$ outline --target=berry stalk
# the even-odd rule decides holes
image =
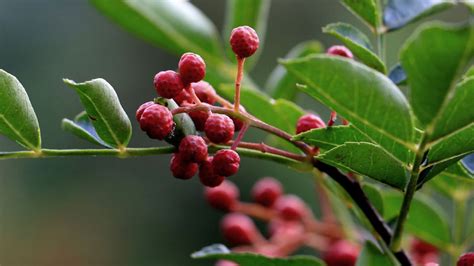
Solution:
[[[245,58],[240,58],[238,55],[237,57],[237,73],[235,83],[235,87],[234,106],[234,111],[238,113],[240,110],[240,94],[241,84],[243,76],[243,72],[244,68]]]

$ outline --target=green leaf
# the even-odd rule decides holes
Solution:
[[[334,148],[347,142],[372,142],[369,138],[351,125],[347,126],[335,126],[315,129],[304,132],[294,136],[292,140],[299,140],[311,145],[317,146],[317,147],[328,150]]]
[[[266,31],[268,14],[270,9],[270,0],[227,0],[227,7],[223,38],[226,42],[226,51],[229,57],[235,61],[235,55],[231,49],[230,44],[226,41],[229,39],[232,29],[244,25],[249,26],[256,30],[259,38],[259,48],[255,54],[246,61],[246,67],[253,65],[257,62],[257,60],[263,49],[264,40]]]
[[[383,20],[385,25],[389,31],[395,30],[404,26],[409,23],[416,21],[430,15],[441,11],[453,6],[455,4],[455,0],[389,0],[387,4],[383,13]]]
[[[343,0],[342,3],[351,11],[358,16],[365,22],[374,29],[378,28],[380,19],[380,12],[376,0]]]
[[[296,87],[296,85],[299,81],[292,75],[288,74],[287,70],[283,66],[279,65],[272,71],[266,83],[265,87],[275,99],[281,98],[293,101],[296,97],[299,91]],[[313,54],[324,52],[324,48],[320,42],[316,41],[308,41],[299,44],[290,50],[290,51],[285,58],[289,59],[292,58],[298,58]]]
[[[328,25],[323,28],[323,32],[331,35],[337,38],[343,42],[353,53],[359,60],[368,66],[377,70],[382,73],[386,73],[386,67],[384,64],[373,51],[372,45],[366,35],[362,32],[353,26],[349,24],[343,23],[333,23]]]
[[[219,35],[216,28],[210,20],[197,8],[191,3],[187,1],[166,1],[132,0],[115,1],[105,0],[90,0],[93,5],[105,15],[128,31],[141,38],[157,46],[165,49],[179,56],[186,52],[193,52],[198,54],[204,58],[207,64],[206,80],[214,84],[222,82],[232,82],[236,72],[236,67],[232,66],[225,62]]]
[[[406,44],[401,52],[401,63],[403,68],[407,74],[410,88],[410,101],[415,114],[423,125],[430,130],[431,124],[439,120],[438,114],[443,112],[453,93],[456,88],[456,78],[460,77],[462,72],[474,55],[474,26],[454,26],[436,23],[425,26],[414,34]]]
[[[406,230],[417,237],[438,247],[444,250],[448,247],[451,242],[449,223],[449,218],[440,206],[432,199],[427,197],[422,194],[418,193],[413,200],[410,209],[406,223]],[[384,218],[388,220],[395,218],[398,214],[403,200],[403,194],[392,191],[385,191],[382,193],[384,201]]]
[[[381,251],[372,243],[368,241],[366,241],[362,250],[357,260],[356,266],[395,266],[399,265],[395,263],[390,259],[389,255],[385,254]]]
[[[348,142],[317,156],[317,159],[339,168],[365,175],[376,180],[404,191],[408,178],[408,171],[404,164],[375,144],[362,142],[357,143]]]
[[[71,80],[64,79],[64,82],[76,91],[79,95],[81,101],[98,135],[107,144],[116,148],[122,148],[128,145],[131,135],[131,123],[127,115],[120,104],[119,99],[114,89],[108,82],[103,79],[96,79],[82,83],[77,83]]]
[[[231,253],[224,245],[220,244],[216,244],[206,247],[199,251],[192,254],[191,257],[195,259],[220,259],[233,261],[237,263],[241,266],[323,266],[326,264],[315,257],[309,256],[295,256],[287,258],[270,258],[259,254],[247,253]]]
[[[411,161],[413,155],[415,134],[413,118],[409,104],[402,93],[386,76],[355,61],[340,57],[321,55],[314,55],[299,59],[282,61],[288,71],[304,82],[307,86],[299,86],[301,90],[329,107],[348,120],[371,139],[403,162]]]
[[[17,78],[1,69],[0,70],[0,134],[4,135],[28,149],[35,150],[39,150],[41,147],[41,138],[39,124],[36,115],[26,92],[24,88]]]
[[[474,193],[474,176],[468,172],[468,171],[461,162],[459,162],[449,167],[444,171],[436,176],[430,183],[435,188],[446,196],[450,198],[458,193],[463,194],[467,193],[468,194]]]
[[[472,135],[474,128],[474,108],[472,108],[472,99],[474,99],[474,76],[463,80],[456,88],[453,92],[454,94],[444,108],[442,108],[430,135],[431,142],[427,146],[434,146],[429,155],[429,160],[432,161],[440,160],[451,156],[467,154],[474,151],[474,141],[472,141]]]
[[[88,141],[97,145],[104,146],[110,148],[110,146],[103,141],[98,135],[93,125],[91,120],[86,112],[81,112],[72,120],[65,118],[62,121],[62,128],[66,131],[68,131],[77,136]]]
[[[376,209],[379,213],[383,215],[384,211],[383,199],[378,186],[369,183],[365,183],[361,186],[365,194],[370,201],[371,203]]]
[[[216,28],[208,18],[197,8],[189,2],[185,1],[166,1],[132,0],[115,1],[103,0],[91,0],[92,4],[103,13],[126,29],[146,40],[176,54],[181,54],[188,51],[193,51],[205,57],[212,56],[221,56],[222,52],[219,43],[219,37]]]

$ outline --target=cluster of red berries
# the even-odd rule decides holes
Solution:
[[[223,236],[229,244],[236,246],[232,249],[237,252],[253,252],[273,257],[286,257],[308,242],[315,233],[310,231],[311,221],[314,218],[310,209],[301,198],[294,195],[284,194],[282,185],[275,179],[267,177],[259,180],[253,187],[251,194],[254,203],[244,203],[239,200],[239,190],[231,181],[225,181],[218,187],[205,189],[205,198],[210,205],[217,209],[228,212],[221,220],[221,229]],[[359,247],[345,240],[341,240],[340,236],[335,236],[322,244],[324,248],[324,259],[329,266],[342,265],[355,265],[359,252]],[[262,235],[251,218],[251,216],[262,219],[267,222],[267,239]],[[230,266],[238,264],[226,261],[219,261],[216,266]]]
[[[227,177],[235,174],[238,170],[240,162],[240,157],[234,150],[226,149],[218,151],[213,157],[208,155],[208,145],[203,137],[196,135],[188,135],[181,139],[178,146],[178,152],[171,157],[170,169],[174,177],[181,179],[190,179],[199,171],[200,180],[204,185],[212,187],[217,186]],[[185,52],[178,65],[179,73],[170,70],[160,72],[155,76],[154,83],[158,95],[164,98],[172,99],[180,106],[186,106],[196,104],[200,101],[213,105],[216,101],[216,93],[210,84],[202,80],[205,75],[205,63],[199,55]],[[166,106],[152,102],[148,102],[141,105],[137,111],[136,116],[141,128],[151,138],[162,140],[173,134],[175,126],[172,113]],[[194,111],[189,113],[198,131],[204,130],[208,141],[214,143],[228,143],[234,135],[235,127],[233,120],[225,115],[217,114],[210,114],[206,111]]]
[[[188,135],[180,140],[178,146],[178,152],[173,155],[170,164],[171,173],[178,179],[191,179],[199,170],[199,178],[205,186],[214,187],[220,185],[226,177],[233,175],[239,170],[240,158],[237,152],[231,149],[220,150],[213,156],[208,155],[208,143],[225,144],[231,141],[235,131],[239,131],[243,126],[243,122],[238,119],[204,110],[195,110],[188,113],[198,131],[204,131],[206,138],[196,135]],[[190,106],[203,103],[210,105],[217,104],[218,96],[212,86],[203,80],[206,73],[206,65],[204,61],[199,55],[192,53],[184,53],[180,59],[177,72],[172,70],[162,71],[156,74],[154,78],[154,86],[158,95],[163,98],[172,99],[181,107]],[[142,130],[146,132],[150,138],[162,140],[174,135],[175,127],[172,113],[166,106],[153,102],[146,102],[139,107],[136,113],[136,117]],[[253,29],[247,26],[243,26],[233,29],[230,38],[230,45],[238,58],[245,58],[254,54],[258,47],[259,41],[257,34]]]

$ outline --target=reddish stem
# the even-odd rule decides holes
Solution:
[[[192,96],[195,103],[196,104],[201,104],[201,101],[200,100],[195,93],[194,89],[192,87],[190,83],[185,89],[189,92],[191,96]]]
[[[260,220],[269,221],[275,217],[275,213],[272,209],[266,208],[260,205],[251,203],[239,202],[238,203],[234,208],[233,211],[240,212],[252,217],[260,219]]]
[[[244,142],[240,142],[238,146],[238,147],[251,149],[260,151],[263,153],[269,153],[282,156],[285,157],[296,160],[296,161],[300,161],[304,162],[307,158],[304,156],[293,153],[273,147],[266,144],[262,142],[260,143]]]
[[[230,109],[222,107],[212,106],[204,103],[191,106],[186,106],[177,108],[171,111],[173,115],[180,113],[188,113],[192,111],[211,111],[217,113],[225,114],[230,116],[241,120],[245,123],[249,123],[249,125],[263,130],[267,132],[277,136],[287,141],[295,146],[299,148],[306,154],[311,155],[313,151],[312,147],[308,145],[303,142],[297,141],[293,141],[291,135],[279,129],[267,124],[244,112],[236,112]]]
[[[232,150],[235,150],[241,141],[244,136],[246,132],[249,127],[248,123],[244,123],[236,139],[233,143],[231,147]]]
[[[240,93],[241,83],[243,76],[243,72],[245,60],[245,58],[241,58],[237,56],[237,74],[235,82],[235,88],[234,107],[234,111],[238,113],[240,108]]]

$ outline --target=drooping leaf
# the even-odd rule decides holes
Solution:
[[[249,26],[256,30],[259,38],[259,48],[255,54],[246,61],[246,68],[255,64],[263,48],[267,24],[267,20],[270,7],[270,0],[227,0],[227,6],[223,38],[226,42],[226,51],[229,57],[235,61],[235,55],[232,51],[228,42],[232,29],[244,25]]]
[[[351,11],[359,17],[370,26],[375,29],[378,28],[380,20],[380,12],[376,2],[376,0],[343,0],[342,3]]]
[[[293,101],[297,95],[299,91],[296,87],[298,80],[292,75],[288,74],[287,70],[283,66],[279,65],[272,71],[266,83],[265,87],[270,93],[273,98],[277,99],[281,98]],[[322,44],[317,41],[308,41],[299,44],[292,49],[290,51],[285,58],[289,59],[292,58],[298,58],[306,56],[312,54],[320,53],[324,51]]]
[[[396,64],[390,71],[388,76],[392,81],[393,82],[398,85],[405,85],[406,83],[407,77],[405,72],[401,66],[400,64]]]
[[[446,9],[454,5],[456,1],[452,0],[389,0],[384,10],[383,15],[383,20],[386,27],[390,30],[395,30],[402,27],[407,24],[415,21],[427,16]]]
[[[193,52],[202,56],[207,64],[206,80],[212,83],[217,84],[221,82],[232,82],[235,74],[235,67],[222,60],[225,58],[220,43],[220,38],[216,28],[208,18],[201,11],[188,1],[166,1],[132,0],[115,1],[105,0],[90,0],[93,5],[100,11],[112,20],[133,34],[157,46],[165,49],[179,56],[186,52]]]
[[[373,68],[379,71],[379,72],[386,73],[386,67],[384,64],[373,51],[373,48],[369,40],[365,34],[353,26],[349,24],[345,23],[333,23],[328,25],[323,28],[323,32],[327,33],[337,38],[343,42],[352,52],[359,60],[368,66]]]
[[[195,259],[219,259],[233,261],[237,263],[241,266],[323,266],[326,264],[315,257],[309,256],[297,256],[285,258],[270,258],[259,254],[249,253],[233,253],[223,245],[219,244],[215,244],[204,248],[201,250],[192,254],[191,257]]]
[[[374,244],[369,241],[366,241],[362,250],[357,260],[356,266],[397,266],[398,264],[392,261],[389,257],[389,255],[385,254],[377,248]]]
[[[315,129],[298,134],[293,137],[293,140],[300,140],[311,145],[317,146],[317,147],[328,150],[334,148],[347,142],[371,142],[371,140],[357,129],[350,125],[348,126],[335,126]]]
[[[79,95],[81,101],[98,135],[107,144],[116,148],[122,148],[128,145],[132,132],[131,123],[127,115],[121,105],[118,97],[114,89],[108,82],[103,79],[96,79],[82,83],[77,83],[71,80],[65,79],[64,82],[76,91]]]
[[[411,161],[415,135],[413,118],[409,104],[400,90],[386,77],[380,73],[366,66],[355,61],[339,57],[322,55],[314,55],[300,59],[288,60],[282,62],[288,70],[303,82],[306,86],[300,86],[301,90],[323,103],[347,119],[356,127],[374,141],[403,162]]]
[[[28,149],[35,150],[39,150],[41,147],[41,138],[39,124],[35,113],[25,89],[24,88],[17,78],[1,69],[0,70],[0,134],[7,136],[7,137]]]
[[[66,131],[68,131],[77,136],[88,141],[97,145],[104,146],[110,148],[110,146],[103,141],[98,135],[93,125],[91,120],[86,112],[81,112],[72,120],[65,118],[62,121],[62,128]]]
[[[458,193],[474,193],[474,175],[469,172],[464,166],[462,162],[459,162],[449,167],[444,171],[436,176],[430,183],[435,188],[440,192],[451,198]]]
[[[413,200],[411,205],[405,227],[408,232],[423,240],[432,244],[444,250],[447,248],[451,240],[449,225],[449,218],[442,208],[432,199],[427,197],[422,194],[418,193]],[[384,202],[384,219],[389,220],[394,218],[398,215],[403,199],[403,194],[392,191],[385,190],[382,194]]]
[[[442,112],[445,107],[444,103],[450,100],[456,87],[456,79],[460,77],[463,70],[474,55],[474,25],[454,26],[436,23],[425,26],[411,37],[404,47],[401,52],[401,64],[408,77],[408,84],[410,87],[410,99],[411,105],[415,114],[421,123],[426,127],[435,122],[439,121],[438,114]]]
[[[408,171],[404,164],[400,161],[375,144],[362,142],[358,143],[347,142],[316,157],[317,159],[333,166],[364,175],[404,191],[408,178]]]

